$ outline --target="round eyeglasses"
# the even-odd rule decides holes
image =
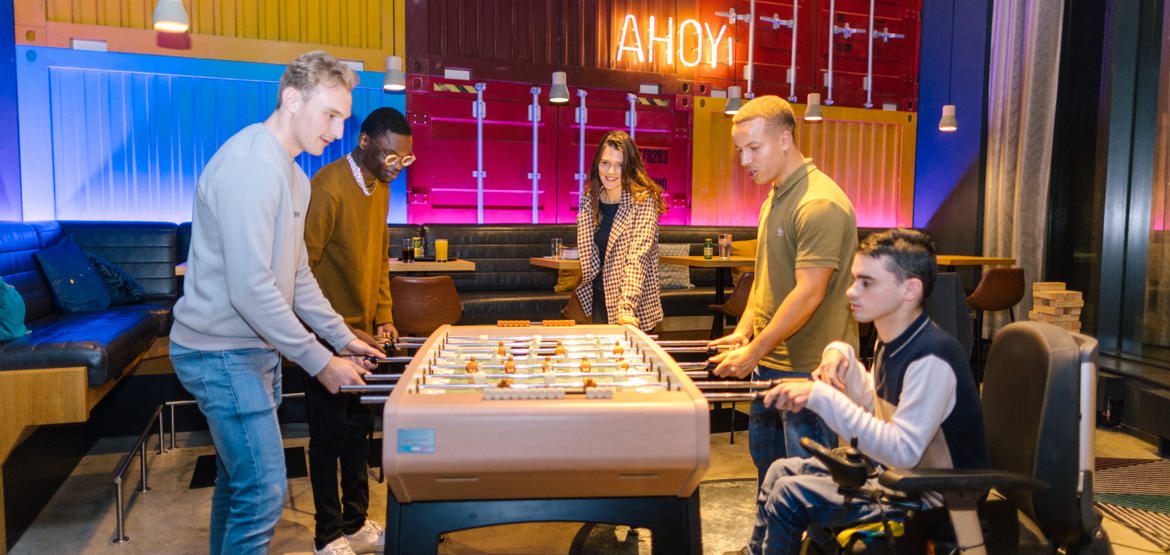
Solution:
[[[379,156],[384,156],[384,164],[387,166],[398,166],[402,168],[408,167],[416,161],[416,157],[412,154],[405,156],[400,156],[395,153],[387,154],[378,146]]]

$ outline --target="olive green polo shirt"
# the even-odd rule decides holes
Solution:
[[[842,340],[857,348],[858,329],[849,307],[846,291],[851,282],[851,265],[858,245],[856,219],[851,202],[834,181],[806,159],[805,164],[779,184],[774,184],[771,192],[761,207],[756,258],[756,275],[751,294],[754,311],[754,332],[757,337],[773,317],[779,306],[796,285],[795,270],[799,268],[826,267],[834,269],[824,300],[804,326],[760,360],[760,364],[769,368],[788,371],[811,372],[819,365],[823,348],[832,341]]]

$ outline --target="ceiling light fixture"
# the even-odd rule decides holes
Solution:
[[[181,0],[158,0],[153,15],[153,28],[157,31],[172,33],[184,33],[188,31],[190,24],[189,18],[186,10]]]
[[[405,75],[403,70],[404,64],[403,59],[399,56],[388,56],[386,59],[386,70],[384,75],[383,90],[395,92],[405,90]]]

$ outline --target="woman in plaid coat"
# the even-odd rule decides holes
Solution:
[[[661,189],[646,173],[638,148],[631,137],[624,131],[615,130],[605,134],[592,161],[587,188],[577,217],[577,235],[582,277],[576,293],[586,314],[591,315],[594,323],[632,324],[648,332],[663,319],[660,292],[658,238],[659,215],[666,211]]]

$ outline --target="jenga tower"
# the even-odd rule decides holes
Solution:
[[[1081,327],[1080,315],[1084,304],[1081,291],[1067,291],[1065,282],[1034,282],[1033,287],[1033,306],[1028,315],[1030,320],[1049,322],[1074,332],[1079,332]]]

